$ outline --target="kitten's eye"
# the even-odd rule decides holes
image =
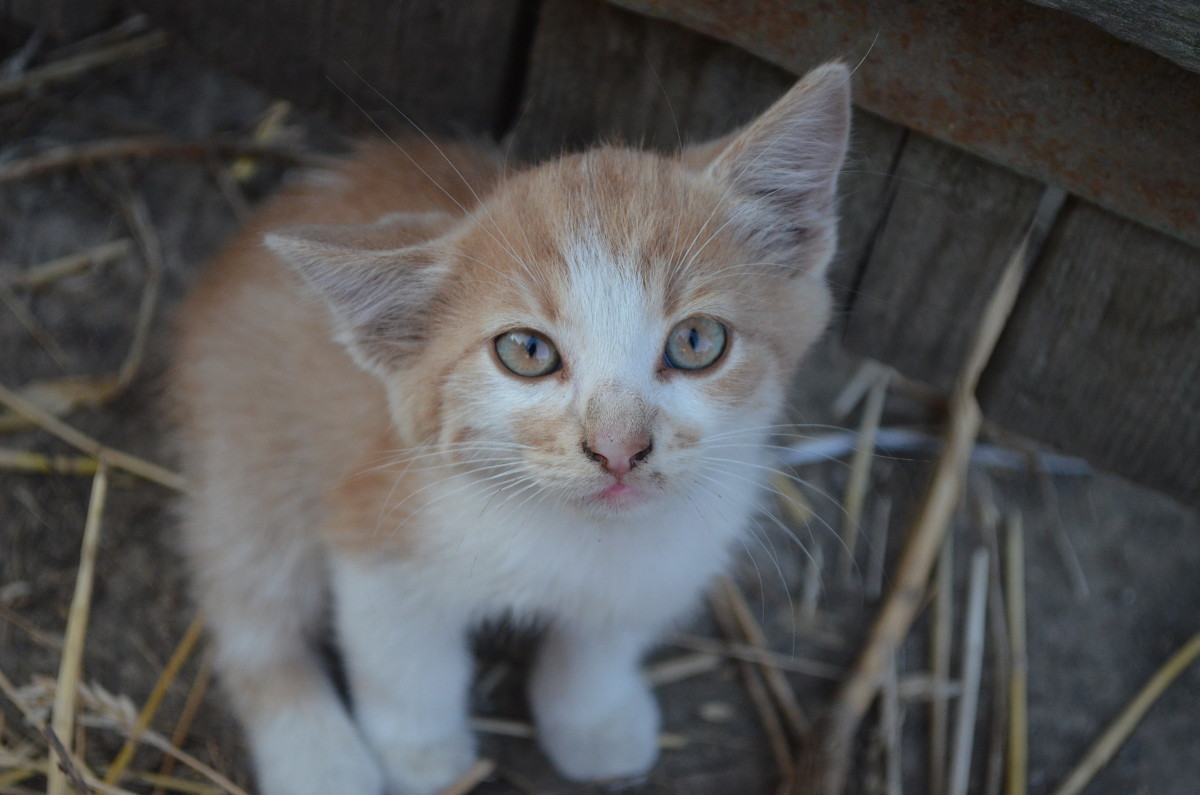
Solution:
[[[682,321],[673,328],[668,336],[664,356],[666,363],[671,367],[683,370],[699,370],[711,366],[720,358],[726,347],[727,335],[725,327],[713,319],[702,316],[695,316]]]
[[[559,354],[553,343],[545,336],[535,331],[524,329],[519,329],[506,332],[495,339],[495,350],[500,361],[508,370],[517,375],[528,378],[534,378],[551,374],[560,368],[561,362]]]

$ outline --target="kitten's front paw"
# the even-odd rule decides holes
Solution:
[[[657,759],[660,718],[658,707],[651,692],[639,683],[622,701],[597,719],[580,720],[581,716],[539,714],[538,724],[539,743],[559,771],[568,778],[581,781],[639,776],[648,772]]]
[[[325,715],[286,715],[261,727],[252,733],[259,788],[263,795],[326,795],[339,792],[360,795],[384,795],[384,773],[339,705],[335,701]]]
[[[383,762],[387,772],[391,792],[397,795],[434,795],[458,779],[476,761],[476,748],[474,736],[469,732],[455,734],[444,739],[417,746],[395,746],[383,754]]]

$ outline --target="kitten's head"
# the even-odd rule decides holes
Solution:
[[[268,236],[268,245],[293,264],[330,304],[340,337],[355,358],[387,385],[396,424],[409,442],[430,442],[474,473],[482,488],[553,498],[591,515],[621,516],[669,495],[717,490],[731,477],[756,478],[757,451],[783,404],[785,389],[801,356],[828,320],[830,299],[823,276],[834,249],[836,178],[846,150],[849,121],[849,75],[836,63],[812,72],[749,127],[724,139],[669,158],[617,148],[600,148],[511,175],[464,218],[404,215],[359,228],[308,228]],[[422,242],[397,247],[397,233]]]

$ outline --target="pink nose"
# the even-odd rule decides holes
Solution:
[[[586,440],[583,445],[585,454],[590,458],[598,462],[604,469],[618,478],[629,472],[638,463],[645,460],[652,450],[653,444],[648,436],[642,435],[623,437],[615,437],[609,434],[599,433]]]

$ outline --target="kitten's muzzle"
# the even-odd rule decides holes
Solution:
[[[605,470],[619,479],[648,457],[653,449],[653,440],[647,435],[617,436],[601,432],[593,435],[583,441],[582,448],[585,455],[600,464]]]

